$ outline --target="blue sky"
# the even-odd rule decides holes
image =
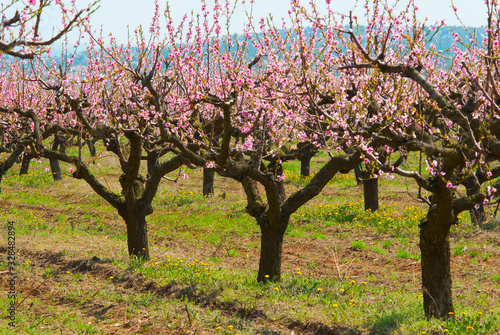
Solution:
[[[95,29],[102,26],[105,34],[112,33],[121,42],[125,42],[127,38],[127,24],[132,30],[142,24],[145,28],[149,27],[154,10],[154,0],[101,0],[101,8],[92,16],[92,25]],[[419,14],[419,20],[428,17],[431,23],[445,18],[447,25],[460,25],[451,8],[452,0],[414,0],[420,9]],[[459,8],[459,14],[465,25],[472,26],[480,26],[486,24],[486,7],[483,0],[453,0],[454,4]],[[287,12],[290,6],[290,0],[255,0],[254,11],[254,17],[258,18],[272,14],[278,24],[282,18],[288,16]],[[180,20],[184,13],[199,12],[201,8],[201,0],[170,0],[169,3],[175,19]],[[343,13],[348,13],[357,4],[358,9],[364,5],[365,0],[331,0],[331,5],[334,10]],[[231,27],[232,33],[241,32],[243,24],[246,20],[245,11],[240,4],[233,18]],[[43,26],[46,32],[57,20],[48,13]],[[319,8],[324,10],[327,6],[326,0],[315,0]],[[77,6],[82,7],[88,4],[91,0],[76,0]],[[401,0],[396,8],[405,6],[406,0]],[[165,0],[159,2],[165,9]],[[387,0],[392,4],[397,0]],[[207,0],[208,5],[214,0]],[[307,0],[303,0],[300,2],[305,4]]]

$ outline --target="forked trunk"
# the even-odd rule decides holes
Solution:
[[[131,211],[127,211],[128,213],[123,217],[126,223],[127,227],[127,237],[129,257],[135,256],[143,260],[149,260],[148,235],[147,230],[146,215],[141,214],[142,211],[138,211],[132,214]]]
[[[288,219],[282,219],[278,222],[274,222],[274,224],[270,224],[268,219],[264,219],[259,223],[261,230],[261,250],[258,275],[257,282],[263,282],[271,281],[276,282],[281,280],[281,269],[282,249],[283,239],[288,223]]]
[[[449,206],[440,206],[434,205],[430,208],[426,218],[423,219],[420,225],[420,240],[421,262],[422,280],[424,304],[424,309],[427,319],[436,318],[446,318],[452,316],[454,311],[451,286],[452,286],[450,262],[450,246],[448,238],[451,226],[454,222],[454,214],[450,203]]]
[[[212,169],[204,168],[203,171],[203,196],[208,196],[213,195],[214,191],[214,170]]]

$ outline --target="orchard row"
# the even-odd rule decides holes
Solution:
[[[146,217],[153,212],[152,201],[165,174],[183,167],[203,169],[240,182],[246,194],[248,211],[261,229],[261,253],[257,281],[280,281],[282,241],[292,214],[322,191],[335,174],[346,173],[365,163],[365,179],[375,180],[383,174],[407,177],[431,195],[420,199],[428,204],[428,211],[420,226],[420,247],[425,316],[443,318],[453,314],[451,283],[449,232],[461,212],[471,210],[476,221],[484,220],[484,206],[495,202],[500,188],[500,130],[499,9],[497,0],[487,0],[486,36],[476,36],[472,29],[468,42],[457,37],[452,49],[445,53],[437,50],[432,39],[445,22],[428,26],[416,19],[414,1],[398,12],[376,0],[366,2],[364,19],[336,11],[333,4],[326,13],[319,13],[313,4],[303,5],[294,0],[289,9],[291,24],[278,26],[264,18],[254,25],[249,22],[238,39],[225,33],[234,9],[231,3],[216,1],[213,9],[204,4],[202,13],[175,24],[168,9],[161,14],[157,3],[150,30],[136,29],[126,45],[93,31],[88,15],[94,7],[81,11],[67,7],[60,1],[54,1],[60,7],[65,28],[53,38],[43,39],[38,32],[40,14],[51,1],[31,1],[21,12],[2,20],[0,79],[1,150],[7,156],[0,166],[0,178],[23,153],[74,165],[73,177],[85,180],[93,190],[115,208],[127,226],[129,255],[149,259]],[[82,152],[99,140],[120,164],[120,195],[100,182],[82,160]],[[281,163],[293,159],[307,160],[320,150],[329,157],[317,173],[294,194],[286,194]],[[78,44],[86,44],[88,65],[73,67],[70,47],[61,61],[53,58],[46,47],[72,29],[81,31]],[[402,164],[410,152],[418,152],[422,158],[419,166],[407,168]],[[65,149],[70,142],[78,147],[78,155],[67,154]],[[249,49],[257,49],[257,57],[250,57]]]

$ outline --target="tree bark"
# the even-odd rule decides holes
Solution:
[[[62,174],[59,162],[58,160],[50,160],[50,163],[52,174],[54,181],[57,181],[62,180]]]
[[[300,157],[301,167],[301,177],[305,178],[310,176],[310,164],[312,156],[309,151]]]
[[[20,170],[19,175],[23,175],[27,174],[29,170],[29,166],[33,156],[31,153],[25,152],[23,155],[23,157]]]
[[[86,142],[89,149],[90,154],[92,157],[96,157],[96,153],[95,144],[96,141],[93,139],[88,139]]]
[[[378,178],[373,178],[373,171],[367,164],[366,170],[362,172],[363,188],[365,211],[370,210],[368,211],[374,212],[378,210],[379,206]]]
[[[450,262],[450,246],[448,238],[451,226],[456,223],[456,215],[453,209],[453,201],[452,192],[446,189],[444,182],[440,182],[439,191],[434,193],[433,198],[435,199],[428,212],[426,217],[420,222],[420,241],[422,281],[424,304],[424,309],[427,319],[436,318],[446,318],[451,316],[454,311],[451,288],[452,286]]]
[[[378,190],[378,178],[373,178],[370,177],[363,179],[363,189],[364,197],[365,211],[369,210],[373,212],[377,211],[379,207]]]
[[[203,196],[210,196],[214,194],[214,172],[216,172],[212,169],[204,168],[203,171],[203,186],[202,193],[203,191]]]
[[[122,216],[125,221],[127,228],[127,239],[129,256],[131,257],[135,256],[143,260],[148,260],[150,256],[149,255],[148,238],[146,216],[141,210],[135,211],[127,210],[125,214]]]
[[[363,172],[361,163],[360,163],[355,166],[354,171],[356,182],[358,186],[362,184],[363,176]]]
[[[280,281],[281,277],[282,246],[283,242],[284,234],[288,225],[289,219],[284,218],[280,218],[278,223],[270,224],[266,214],[264,218],[260,220],[259,224],[261,231],[261,250],[258,275],[257,280],[259,282],[265,282],[269,281],[276,282]]]
[[[55,159],[49,159],[50,164],[53,178],[56,181],[62,180],[62,174],[60,166],[59,160]],[[52,150],[57,151],[58,151],[64,154],[66,149],[64,143],[64,139],[59,136],[60,135],[55,135],[54,141],[52,146]]]
[[[478,208],[474,208],[470,210],[471,222],[475,225],[477,225],[482,226],[482,225],[486,220],[486,214],[484,208],[484,207],[481,203]],[[481,189],[479,185],[475,183],[471,188],[467,188],[466,191],[467,196],[473,196],[473,195],[481,192]]]

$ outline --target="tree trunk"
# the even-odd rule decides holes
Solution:
[[[129,257],[135,256],[143,260],[148,260],[149,258],[148,238],[147,229],[146,215],[140,213],[145,211],[138,210],[136,211],[127,210],[126,214],[122,216],[126,222],[127,230],[127,237]]]
[[[365,211],[369,210],[373,212],[377,211],[379,207],[378,190],[378,178],[373,178],[369,177],[363,180],[363,189],[364,197]]]
[[[309,151],[307,151],[307,152],[302,155],[301,155],[300,159],[301,165],[301,177],[305,178],[310,176],[310,163],[313,156],[313,154]]]
[[[204,168],[203,171],[203,196],[210,196],[214,194],[214,172],[216,172],[212,169]]]
[[[448,238],[451,226],[456,222],[456,216],[453,210],[453,199],[450,191],[442,192],[434,194],[435,203],[430,207],[426,217],[420,222],[420,242],[422,281],[424,304],[424,309],[427,319],[436,318],[446,318],[451,316],[454,311],[451,288],[450,247]]]
[[[367,164],[366,170],[362,172],[364,201],[365,207],[365,211],[369,210],[373,212],[377,211],[379,207],[379,203],[378,194],[379,196],[378,187],[378,178],[373,178],[373,171]]]
[[[29,169],[30,162],[33,157],[33,156],[31,153],[25,152],[23,155],[22,163],[21,164],[20,175],[24,175],[28,173]]]
[[[96,153],[95,144],[96,141],[93,139],[88,139],[86,142],[89,149],[90,154],[92,157],[96,157]]]
[[[356,182],[358,186],[362,184],[363,178],[363,172],[361,163],[355,166],[354,171]]]
[[[62,174],[59,162],[60,161],[52,159],[51,158],[50,163],[53,179],[56,181],[62,180]]]
[[[281,218],[278,223],[270,224],[266,214],[259,224],[261,231],[261,250],[258,275],[257,280],[259,282],[264,282],[271,281],[276,282],[281,280],[281,269],[282,249],[283,239],[288,223],[288,219]]]
[[[56,159],[49,159],[50,164],[51,168],[52,174],[54,181],[57,181],[62,180],[62,174],[59,161]],[[56,151],[58,150],[63,153],[64,153],[65,150],[62,139],[58,136],[56,135],[52,146],[52,150]]]
[[[475,225],[477,225],[482,226],[482,225],[486,220],[486,214],[484,208],[484,207],[481,203],[478,208],[474,208],[470,210],[471,222]],[[480,192],[481,192],[481,189],[479,185],[480,184],[474,183],[472,187],[466,189],[467,195],[467,196],[471,196]]]

